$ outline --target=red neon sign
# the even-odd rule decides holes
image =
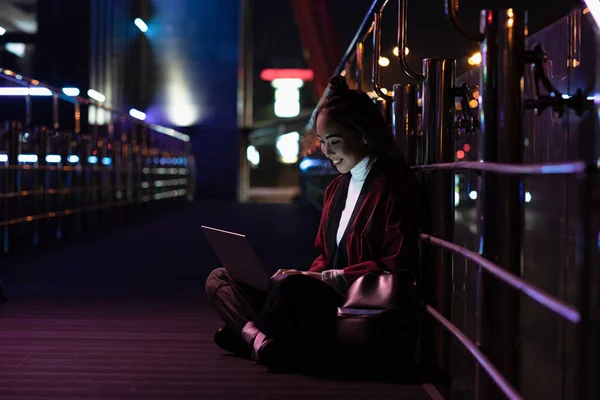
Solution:
[[[267,81],[272,81],[276,79],[300,79],[303,81],[313,81],[313,71],[309,69],[266,69],[261,72],[260,76],[262,80]]]

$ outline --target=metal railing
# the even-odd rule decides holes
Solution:
[[[435,65],[432,59],[424,60],[423,75],[409,70],[403,50],[406,44],[406,0],[398,0],[398,64],[408,76],[423,83],[422,109],[424,148],[423,165],[415,165],[416,158],[408,160],[416,172],[435,172],[439,177],[425,178],[437,207],[452,209],[454,191],[448,192],[438,187],[448,185],[454,171],[475,171],[482,173],[478,212],[479,227],[480,253],[474,252],[452,242],[453,233],[448,228],[453,221],[453,211],[436,212],[430,229],[432,234],[421,233],[420,240],[447,252],[460,255],[478,265],[476,325],[476,344],[444,316],[448,310],[451,261],[437,254],[433,266],[437,272],[437,284],[443,286],[436,291],[436,307],[426,306],[424,310],[464,346],[508,399],[520,399],[518,369],[513,353],[521,350],[512,346],[518,339],[514,328],[519,320],[519,303],[515,293],[493,300],[496,307],[505,307],[508,311],[500,322],[510,325],[496,335],[483,327],[482,317],[499,310],[490,305],[490,288],[496,283],[483,276],[484,272],[528,297],[577,326],[579,333],[579,398],[588,399],[590,386],[595,379],[585,351],[597,344],[598,318],[590,314],[590,298],[593,275],[592,255],[596,244],[595,231],[591,224],[591,215],[594,208],[594,188],[598,165],[594,155],[595,135],[587,135],[578,161],[528,165],[522,163],[522,121],[524,109],[533,104],[545,109],[548,98],[539,94],[536,99],[523,101],[522,82],[525,63],[541,64],[535,51],[526,51],[524,47],[525,27],[524,13],[516,10],[482,11],[482,32],[471,32],[458,21],[455,0],[445,0],[446,13],[452,25],[468,39],[482,42],[483,67],[488,74],[482,74],[480,111],[487,121],[480,129],[487,134],[480,142],[481,162],[453,162],[454,149],[454,109],[443,104],[434,110],[434,104],[446,95],[461,97],[466,94],[453,87],[454,82],[440,82],[439,77],[445,70],[448,78],[453,78],[452,60],[440,60],[450,66]],[[520,175],[538,176],[555,174],[577,175],[581,188],[579,246],[578,251],[579,297],[577,308],[543,291],[520,277],[522,263],[523,197]],[[378,27],[386,1],[374,0],[335,72],[348,77],[363,75],[363,43],[371,32],[374,37],[372,84],[375,91],[379,88],[377,58],[380,53],[380,33]],[[418,132],[405,130],[412,125],[391,120],[394,132],[406,155],[418,153],[419,149],[405,149],[416,141],[406,139]],[[406,102],[401,103],[397,91],[406,92],[405,85],[394,85],[394,97],[379,95],[395,108],[393,115],[406,116],[410,111]],[[585,100],[587,93],[570,104],[558,104],[562,96],[553,101],[552,107],[572,107],[579,116],[599,105]],[[493,398],[492,391],[475,375],[475,398]],[[437,363],[447,368],[448,349],[438,334]],[[313,147],[311,134],[315,121],[307,126],[306,142]],[[513,220],[502,220],[494,216],[499,207]],[[508,338],[503,342],[496,336],[507,333]],[[432,62],[439,71],[431,75]],[[503,372],[493,363],[502,363]],[[319,103],[329,94],[326,89]],[[495,343],[499,350],[489,351]],[[502,115],[502,127],[497,123]]]
[[[107,106],[100,101],[80,96],[71,96],[72,91],[59,89],[5,69],[0,69],[0,82],[4,83],[0,89],[0,118],[6,121],[0,128],[0,227],[2,231],[3,251],[8,252],[15,242],[32,240],[35,245],[44,237],[74,234],[111,220],[119,220],[123,217],[151,207],[158,201],[182,199],[192,200],[194,195],[195,171],[189,136],[173,129],[145,122],[143,113],[125,113]],[[47,116],[40,124],[39,115]]]

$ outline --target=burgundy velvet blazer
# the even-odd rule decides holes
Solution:
[[[347,264],[343,269],[346,278],[350,284],[366,273],[376,271],[385,271],[410,270],[418,279],[420,258],[418,243],[418,234],[421,228],[424,206],[421,185],[409,168],[398,168],[382,161],[377,161],[372,168],[363,186],[359,200],[362,204],[357,203],[354,213],[354,219],[350,221],[345,234],[345,243],[347,254]],[[331,222],[336,223],[332,210],[343,208],[346,200],[345,195],[350,179],[350,173],[337,176],[326,189],[320,225],[314,245],[320,254],[314,261],[309,271],[320,272],[331,268],[335,250],[335,241],[331,240],[331,233],[337,230],[337,226],[329,226]]]

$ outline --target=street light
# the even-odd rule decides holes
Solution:
[[[482,56],[480,52],[476,52],[478,53],[474,53],[468,60],[469,65],[480,65],[482,61]]]
[[[382,67],[387,67],[390,63],[390,62],[389,58],[385,57],[380,57],[379,60],[379,65]]]
[[[399,49],[396,45],[396,47],[394,47],[393,52],[394,55],[397,56],[399,55]],[[408,55],[409,53],[409,48],[407,47],[405,47],[405,55]]]

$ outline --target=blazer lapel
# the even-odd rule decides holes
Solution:
[[[334,195],[331,208],[328,217],[326,235],[326,244],[331,260],[337,249],[337,232],[341,218],[342,213],[344,209],[351,176],[348,172],[342,179]]]

